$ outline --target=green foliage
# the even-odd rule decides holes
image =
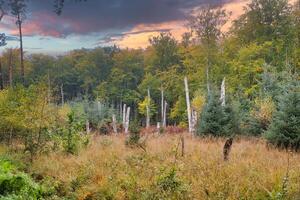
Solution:
[[[142,199],[151,199],[155,200],[164,199],[168,200],[175,199],[192,199],[191,195],[189,193],[189,189],[188,185],[184,183],[184,181],[177,175],[177,171],[174,167],[166,170],[162,170],[158,177],[157,178],[156,183],[152,186],[150,190],[143,193],[144,198]]]
[[[299,82],[296,82],[287,92],[282,98],[279,104],[279,109],[274,113],[274,118],[268,130],[265,135],[267,141],[277,147],[284,148],[290,148],[296,151],[300,149],[300,91]]]
[[[63,145],[64,149],[67,153],[74,154],[78,153],[81,144],[86,142],[81,140],[83,140],[83,137],[80,135],[83,130],[84,124],[79,120],[78,119],[74,111],[72,111],[72,112],[68,114],[68,122],[67,127],[61,130]]]
[[[138,145],[140,140],[140,134],[141,128],[138,122],[135,121],[131,123],[129,127],[129,131],[130,133],[128,138],[127,139],[125,144],[129,146],[133,147]]]
[[[211,91],[208,97],[207,103],[206,103],[200,116],[200,121],[198,125],[197,134],[201,136],[209,135],[214,136],[222,136],[222,137],[234,134],[237,129],[237,126],[234,112],[231,106],[230,105],[226,105],[225,107],[222,106],[219,97],[220,96],[213,91]]]
[[[13,165],[8,161],[6,160],[0,159],[0,199],[7,200],[20,200],[25,199],[32,200],[43,199],[43,197],[44,189],[39,185],[32,180],[27,174],[17,171]]]

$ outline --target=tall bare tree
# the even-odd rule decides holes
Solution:
[[[16,23],[18,27],[19,31],[20,49],[20,55],[21,73],[21,78],[24,85],[25,81],[25,77],[24,58],[23,43],[22,24],[26,17],[26,0],[10,0],[9,7],[10,5],[11,10],[11,14],[17,18]]]

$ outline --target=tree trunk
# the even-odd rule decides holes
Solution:
[[[190,99],[189,94],[188,81],[186,76],[184,79],[185,86],[186,98],[187,110],[188,116],[189,132],[192,133],[192,125],[191,112]]]
[[[13,69],[12,64],[12,58],[13,60],[12,56],[13,57],[12,53],[12,49],[10,49],[9,58],[9,64],[8,62],[9,66],[9,83],[10,87],[13,87],[13,70],[12,67]]]
[[[3,90],[4,89],[4,85],[3,80],[4,82],[3,75],[2,67],[1,58],[0,60],[0,89]]]
[[[21,75],[22,83],[25,84],[25,76],[24,61],[23,43],[22,27],[22,23],[20,18],[20,14],[18,14],[18,26],[19,30],[20,42],[20,54],[21,70]]]
[[[147,111],[146,116],[147,114],[146,119],[146,128],[148,129],[150,126],[150,103],[151,99],[150,95],[150,91],[148,88],[148,100],[146,108],[147,109],[146,113]]]
[[[117,134],[118,132],[117,131],[116,118],[115,114],[113,114],[112,117],[112,124],[114,133]]]
[[[126,115],[125,126],[125,134],[129,133],[128,132],[129,125],[130,119],[130,107],[128,107],[126,111]]]
[[[166,115],[167,107],[167,103],[168,102],[164,101],[164,105],[163,116],[163,127],[166,127],[167,123],[166,122]]]
[[[48,102],[50,105],[51,101],[51,86],[50,73],[48,69]]]
[[[223,107],[226,105],[226,98],[225,94],[226,96],[225,85],[225,76],[222,82],[221,89],[220,100]]]
[[[89,120],[86,120],[86,134],[89,134],[90,132],[90,125],[89,127],[90,123],[89,125]]]
[[[164,91],[165,90],[161,89],[161,121],[163,125],[164,117]],[[164,125],[163,126],[164,128]]]
[[[63,84],[62,84],[60,88],[61,90],[61,103],[63,107],[64,105],[64,97]]]
[[[123,127],[125,130],[126,122],[126,112],[127,106],[125,103],[123,106],[123,112],[122,121]]]

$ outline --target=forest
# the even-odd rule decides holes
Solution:
[[[39,53],[27,53],[23,48],[22,29],[28,13],[26,0],[0,0],[0,23],[7,16],[15,18],[20,46],[16,48],[7,47],[8,36],[0,32],[0,159],[0,200],[67,199],[98,200],[122,199],[133,200],[218,199],[297,200],[300,196],[300,1],[276,0],[251,0],[247,3],[241,16],[231,21],[232,14],[221,5],[203,5],[186,19],[187,30],[179,41],[169,32],[162,32],[150,38],[147,48],[121,48],[116,45],[77,49],[58,55]],[[53,1],[55,13],[59,15],[64,12],[64,1]],[[229,22],[231,27],[224,28]]]

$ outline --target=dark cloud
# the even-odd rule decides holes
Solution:
[[[177,20],[181,20],[185,18],[185,11],[204,4],[210,3],[217,4],[226,3],[235,0],[88,0],[85,2],[77,2],[73,0],[66,0],[65,6],[61,16],[56,16],[54,12],[53,1],[51,0],[31,0],[28,9],[31,13],[28,17],[27,23],[30,28],[27,33],[27,34],[58,37],[65,37],[74,34],[86,34],[104,32],[108,32],[111,30],[128,30],[138,24],[152,24]]]

